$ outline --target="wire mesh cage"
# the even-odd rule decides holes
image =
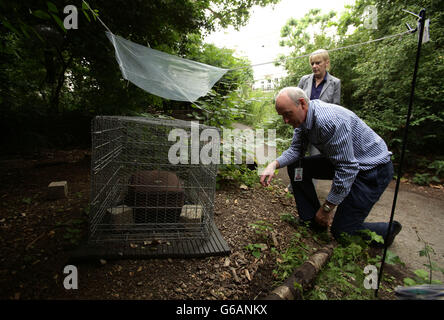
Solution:
[[[195,126],[190,122],[179,120],[151,119],[140,117],[98,116],[92,120],[92,140],[91,199],[89,240],[95,243],[114,242],[132,242],[158,240],[206,239],[210,236],[213,219],[214,199],[217,169],[217,163],[202,164],[184,161],[174,164],[169,160],[169,153],[177,141],[169,139],[170,131],[179,129],[185,134],[184,145],[187,155],[186,159],[191,159],[192,148],[188,138],[192,137],[192,130],[198,130],[198,136],[204,129],[218,129],[201,125]],[[198,151],[217,142],[208,139],[198,145]]]

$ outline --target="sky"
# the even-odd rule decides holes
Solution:
[[[275,6],[270,5],[264,8],[257,6],[252,9],[249,23],[238,31],[231,27],[227,29],[210,34],[205,40],[205,42],[214,44],[219,47],[224,47],[236,50],[236,56],[244,56],[248,57],[252,64],[257,64],[276,60],[279,54],[281,53],[286,55],[290,53],[290,48],[279,46],[281,28],[283,27],[290,18],[302,18],[310,9],[321,8],[323,14],[333,10],[339,13],[344,10],[344,6],[348,4],[354,4],[355,0],[318,0],[314,1],[283,0]],[[266,75],[270,75],[274,78],[284,75],[286,71],[282,68],[276,67],[272,64],[268,64],[263,66],[258,66],[253,68],[255,79],[263,79]]]

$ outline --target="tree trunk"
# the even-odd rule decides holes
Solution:
[[[264,298],[263,300],[300,300],[303,296],[303,292],[310,288],[317,275],[321,269],[329,259],[333,251],[333,245],[329,245],[320,249],[298,268],[294,272],[282,285],[273,290],[271,294]]]

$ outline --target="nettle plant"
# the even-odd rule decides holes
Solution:
[[[250,251],[253,256],[258,259],[261,257],[261,252],[266,250],[270,241],[270,237],[274,229],[272,225],[268,222],[263,220],[259,220],[249,224],[249,227],[252,228],[259,237],[262,242],[258,243],[250,243],[244,248]]]
[[[426,284],[442,284],[442,281],[433,279],[433,271],[442,272],[440,273],[444,274],[444,268],[441,267],[431,259],[431,255],[436,255],[436,253],[432,246],[420,237],[416,230],[417,237],[419,242],[420,241],[424,244],[424,248],[418,252],[421,257],[426,257],[428,263],[423,265],[428,269],[418,269],[414,271],[415,276],[416,275],[415,279],[410,278],[408,277],[404,279],[404,284],[407,286],[412,286]]]

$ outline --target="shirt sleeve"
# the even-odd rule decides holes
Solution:
[[[326,200],[336,205],[339,205],[349,193],[359,171],[359,164],[354,155],[352,136],[350,127],[346,122],[338,121],[333,121],[327,123],[321,127],[321,132],[324,142],[324,150],[325,154],[332,162],[335,167],[335,171],[332,183],[332,187]]]
[[[290,147],[281,154],[281,156],[276,159],[279,163],[279,167],[282,168],[297,161],[301,156],[302,144],[303,138],[302,134],[302,130],[299,128],[295,128],[292,140]]]

